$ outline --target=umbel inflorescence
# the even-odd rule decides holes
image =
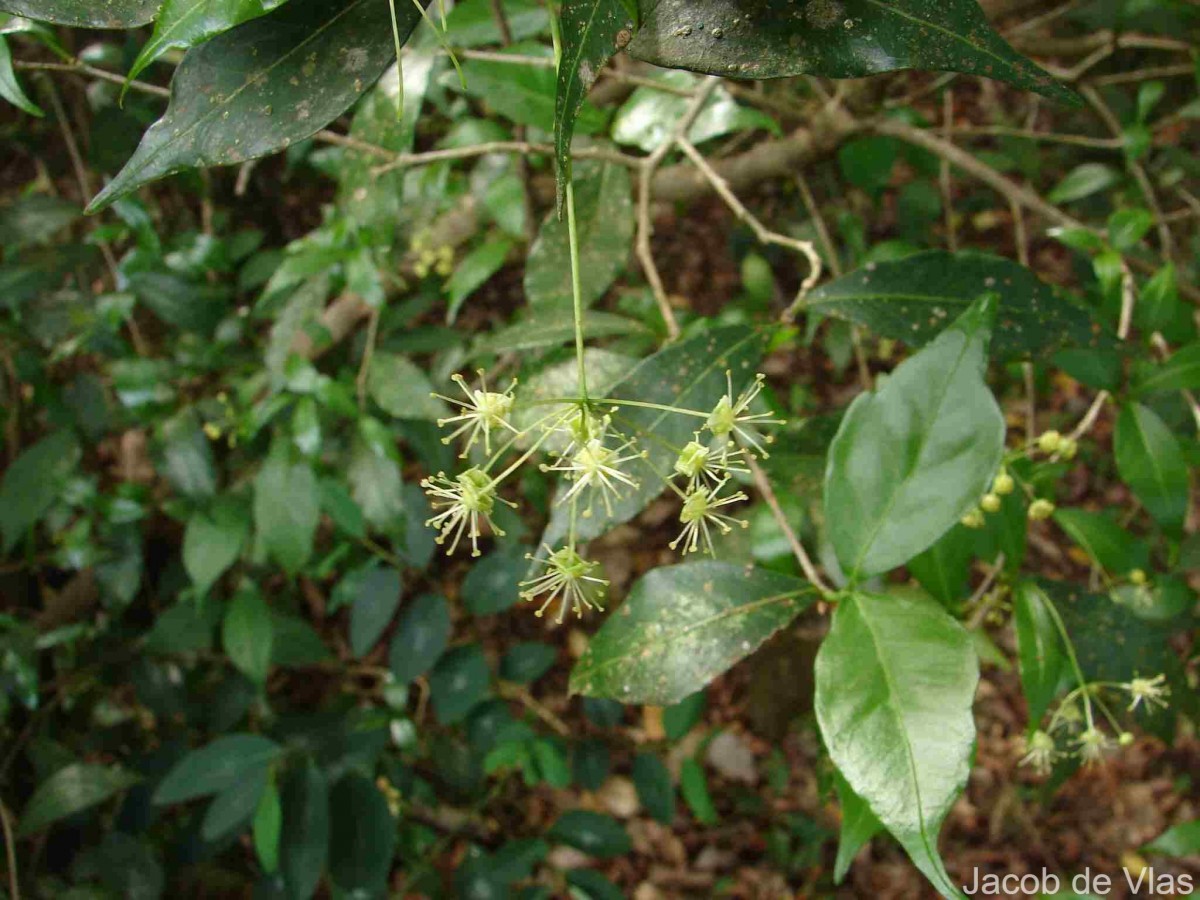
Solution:
[[[461,459],[482,455],[481,461],[452,476],[442,472],[421,481],[435,512],[426,524],[438,530],[437,540],[451,554],[468,541],[473,556],[480,556],[479,538],[487,533],[504,536],[493,517],[498,503],[517,506],[499,495],[500,487],[524,465],[541,456],[540,470],[558,474],[563,481],[557,502],[567,506],[570,524],[566,543],[556,548],[544,544],[540,554],[529,556],[538,574],[521,584],[523,599],[539,602],[538,617],[558,603],[556,621],[561,623],[569,609],[581,617],[586,609],[601,609],[608,583],[599,573],[600,565],[581,556],[576,537],[576,519],[593,517],[598,509],[611,518],[615,504],[629,491],[638,490],[646,471],[652,472],[681,498],[680,533],[669,545],[683,554],[702,552],[715,556],[714,538],[748,523],[730,514],[730,507],[749,498],[743,491],[728,488],[732,477],[749,475],[748,461],[773,439],[760,429],[782,423],[769,413],[753,411],[766,379],[759,374],[745,390],[735,394],[731,375],[727,373],[726,388],[707,412],[618,399],[559,398],[535,401],[531,408],[545,406],[551,410],[522,429],[511,422],[517,403],[515,378],[504,391],[490,390],[481,370],[477,389],[460,376],[453,376],[464,397],[434,396],[450,404],[456,411],[438,424],[453,429],[442,439],[445,444],[462,439]],[[670,472],[655,472],[636,434],[627,433],[619,426],[621,407],[649,407],[697,421],[691,442],[673,449],[677,456]]]

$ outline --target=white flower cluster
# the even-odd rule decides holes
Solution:
[[[436,513],[425,524],[438,530],[437,542],[453,553],[466,538],[473,556],[480,556],[478,540],[488,530],[503,537],[493,518],[497,502],[516,507],[497,493],[502,483],[545,446],[563,446],[540,469],[559,474],[567,486],[557,501],[568,506],[571,526],[566,544],[556,549],[543,545],[544,554],[530,557],[540,573],[521,584],[523,599],[542,598],[536,613],[539,617],[558,602],[557,622],[561,623],[569,609],[581,617],[586,609],[601,609],[608,581],[596,574],[600,564],[584,559],[576,549],[575,517],[591,518],[598,505],[611,518],[615,502],[641,485],[634,466],[652,468],[635,435],[623,434],[613,422],[622,406],[646,406],[703,420],[689,443],[679,449],[671,473],[658,473],[681,499],[680,534],[669,545],[685,554],[702,551],[715,556],[714,536],[748,524],[728,514],[728,506],[749,499],[743,491],[725,491],[733,475],[748,475],[750,454],[767,455],[762,445],[772,440],[759,429],[781,423],[769,414],[751,411],[766,379],[759,374],[746,390],[734,395],[731,375],[727,374],[727,388],[708,413],[629,400],[568,398],[540,401],[554,410],[522,430],[511,422],[515,401],[516,379],[503,392],[490,391],[481,370],[479,388],[473,388],[459,375],[453,377],[466,399],[433,395],[457,408],[454,415],[439,421],[439,427],[453,426],[443,443],[463,439],[461,458],[467,458],[475,445],[481,445],[487,460],[452,477],[442,472],[421,482]],[[510,452],[519,454],[516,460],[496,474],[492,472]],[[493,437],[503,433],[507,440],[493,452]]]

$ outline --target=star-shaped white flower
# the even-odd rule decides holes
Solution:
[[[458,428],[442,439],[444,444],[449,444],[462,433],[467,432],[467,440],[460,458],[466,458],[471,448],[482,435],[485,452],[491,454],[490,438],[493,430],[506,429],[516,435],[521,433],[508,420],[514,405],[513,391],[517,383],[515,378],[504,392],[488,391],[484,371],[479,369],[480,388],[472,390],[460,374],[451,377],[467,397],[466,401],[436,393],[432,396],[457,406],[460,410],[458,414],[437,421],[440,428],[455,423],[462,423]]]
[[[465,532],[472,544],[472,556],[479,557],[478,539],[481,534],[481,527],[485,522],[495,535],[503,537],[505,533],[490,519],[497,500],[515,508],[516,504],[498,497],[494,481],[477,466],[463,472],[452,479],[441,473],[431,478],[424,479],[421,483],[429,497],[434,510],[442,510],[425,522],[426,526],[439,529],[440,533],[435,540],[440,545],[453,535],[447,555],[454,553]]]
[[[750,386],[734,399],[731,373],[727,371],[727,392],[717,401],[705,425],[716,438],[729,440],[736,438],[743,442],[764,457],[769,456],[761,444],[757,429],[763,426],[784,424],[782,420],[775,419],[771,413],[751,413],[750,408],[763,389],[765,376],[758,373]],[[768,436],[762,442],[769,443],[774,439]]]
[[[530,602],[542,594],[546,597],[534,615],[541,617],[556,600],[560,603],[556,622],[561,625],[569,607],[578,617],[582,617],[585,609],[603,611],[602,601],[609,581],[591,574],[599,567],[599,563],[583,559],[573,547],[563,547],[553,552],[548,545],[543,545],[547,557],[526,556],[543,566],[542,574],[520,584],[522,598]]]
[[[722,534],[728,534],[734,525],[748,528],[748,523],[718,511],[726,506],[749,498],[742,490],[723,498],[718,495],[727,482],[723,480],[711,488],[696,486],[686,494],[679,519],[683,526],[680,535],[668,545],[673,550],[681,546],[683,555],[702,549],[711,556],[716,556],[711,531],[714,527]]]

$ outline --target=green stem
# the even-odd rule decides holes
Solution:
[[[572,176],[568,163],[565,198],[566,201],[573,301],[575,339],[580,391],[584,402],[588,403],[588,397],[584,351],[583,315],[583,304],[580,269],[579,248],[576,220]]]
[[[396,0],[389,0],[389,5],[398,73],[397,121],[403,121],[404,93],[404,81],[402,59],[402,47],[395,5]]]
[[[1094,728],[1093,714],[1090,694],[1088,690],[1088,684],[1079,665],[1073,644],[1066,629],[1063,621],[1053,601],[1046,597],[1045,605],[1053,620],[1060,637],[1063,642],[1073,673],[1076,677],[1083,699],[1088,728]]]

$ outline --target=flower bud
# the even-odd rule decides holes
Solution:
[[[1028,512],[1029,520],[1038,521],[1047,519],[1055,512],[1055,506],[1051,501],[1043,499],[1036,499],[1030,506]]]
[[[1063,437],[1059,445],[1059,454],[1063,460],[1071,460],[1076,456],[1078,448],[1077,442],[1073,439],[1068,437]]]
[[[1147,576],[1143,569],[1138,568],[1131,571],[1128,576],[1129,582],[1136,586],[1144,585],[1147,581]]]
[[[1041,434],[1037,440],[1037,447],[1044,453],[1051,454],[1059,450],[1061,445],[1062,439],[1061,435],[1056,430],[1049,430]]]
[[[965,527],[972,529],[980,529],[985,525],[983,513],[978,507],[971,510],[960,519],[960,523]]]
[[[993,481],[992,488],[992,493],[1003,496],[1013,493],[1015,485],[1014,478],[1002,468]]]
[[[999,511],[1001,507],[1001,498],[995,493],[988,493],[983,496],[979,504],[985,513],[995,513]]]
[[[1134,735],[1131,733],[1126,731],[1119,734],[1118,741],[1119,745],[1123,747],[1130,746],[1134,741]]]

